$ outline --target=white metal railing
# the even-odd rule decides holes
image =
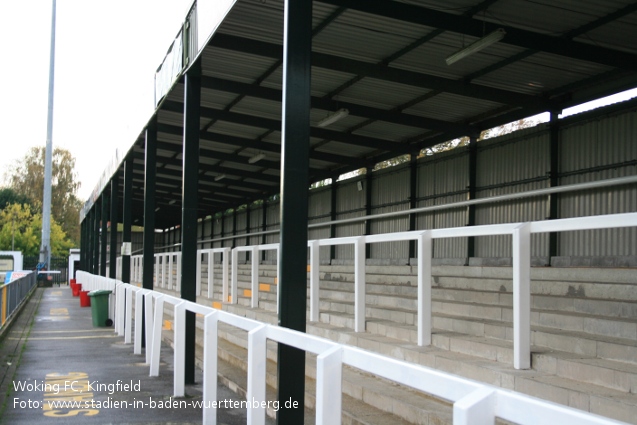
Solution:
[[[356,332],[365,332],[365,246],[369,243],[377,243],[416,240],[418,247],[417,322],[416,322],[418,345],[422,346],[431,345],[432,311],[431,293],[432,243],[434,239],[504,235],[512,235],[513,279],[513,339],[514,351],[513,364],[516,369],[529,369],[531,360],[530,287],[530,234],[553,232],[629,227],[637,226],[637,213],[620,214],[584,217],[522,223],[513,223],[427,230],[316,240],[309,241],[310,255],[310,321],[319,321],[319,247],[324,246],[353,244],[355,253],[354,266],[355,280],[354,284],[355,300],[354,326]],[[236,303],[238,299],[237,289],[238,273],[238,252],[250,251],[255,259],[259,250],[278,249],[278,244],[236,247],[232,251],[232,290],[230,302]],[[166,288],[164,271],[167,259],[180,253],[155,254],[158,287]],[[259,286],[258,277],[259,261],[252,261],[251,280],[251,307],[258,307]],[[197,251],[199,256],[206,252],[224,252],[222,268],[224,276],[228,275],[228,247]],[[224,277],[222,302],[228,302],[227,278]],[[211,273],[209,272],[208,298],[211,293]],[[201,286],[199,276],[197,291],[199,295]],[[172,275],[172,260],[170,260],[170,275]],[[209,253],[209,271],[212,258]]]
[[[217,324],[222,322],[248,332],[247,423],[261,425],[265,423],[266,409],[262,407],[266,399],[266,380],[267,340],[286,344],[316,355],[316,423],[320,425],[337,425],[341,423],[342,398],[342,367],[346,365],[453,403],[453,425],[494,423],[495,417],[521,424],[552,423],[586,425],[602,425],[621,424],[616,421],[571,408],[460,377],[433,369],[391,358],[315,336],[245,318],[161,293],[117,281],[115,331],[124,337],[127,344],[131,344],[133,295],[135,299],[135,330],[134,353],[141,354],[142,297],[145,301],[146,361],[150,368],[150,376],[159,376],[161,336],[165,303],[172,304],[174,312],[173,396],[178,397],[184,396],[185,340],[185,313],[189,311],[203,315],[203,424],[216,424],[216,411],[213,404],[217,399]],[[96,281],[107,280],[95,275]]]

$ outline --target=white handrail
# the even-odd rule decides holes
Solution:
[[[266,411],[261,403],[265,401],[267,351],[265,343],[269,340],[295,347],[318,355],[317,359],[316,424],[323,425],[341,424],[341,405],[342,401],[341,378],[343,364],[434,396],[449,400],[453,403],[454,425],[472,425],[492,421],[495,417],[521,424],[554,423],[566,424],[616,425],[620,422],[550,402],[432,369],[341,344],[322,338],[237,316],[227,312],[176,298],[159,292],[146,290],[117,281],[118,293],[127,293],[126,310],[118,306],[115,323],[125,323],[125,334],[130,334],[132,293],[155,297],[155,303],[146,303],[148,309],[154,309],[154,323],[146,322],[146,333],[152,333],[150,348],[150,376],[156,376],[159,372],[160,342],[164,300],[175,306],[174,357],[174,396],[184,396],[185,312],[190,311],[204,315],[204,369],[203,401],[216,401],[217,374],[217,325],[219,321],[238,327],[249,332],[248,343],[248,373],[247,390],[248,424],[264,424]],[[216,424],[216,412],[211,403],[203,403],[203,424]],[[135,321],[141,321],[141,311],[135,310]],[[96,283],[101,284],[106,278],[94,276]],[[530,233],[529,226],[525,224],[520,231]],[[136,332],[136,339],[141,337],[141,332]],[[117,297],[117,302],[122,303],[122,297]],[[253,397],[259,406],[253,405]]]
[[[637,213],[605,215],[551,220],[526,223],[511,223],[403,232],[363,236],[357,236],[307,241],[310,252],[310,321],[319,321],[319,247],[352,244],[355,252],[354,267],[354,291],[355,295],[354,330],[358,332],[365,332],[365,247],[367,243],[375,243],[417,240],[419,253],[418,270],[417,326],[418,344],[424,346],[431,344],[432,311],[431,304],[431,262],[432,254],[431,245],[433,239],[502,235],[512,235],[513,267],[513,287],[514,367],[518,369],[529,369],[531,360],[530,345],[530,234],[539,233],[629,227],[637,227]],[[238,303],[238,252],[251,251],[254,259],[256,250],[279,249],[279,244],[259,245],[232,248],[232,291],[230,303]],[[253,260],[251,275],[251,307],[258,308],[258,261]],[[228,302],[227,294],[224,292],[223,301]],[[227,263],[224,262],[224,273],[227,273]],[[278,284],[277,286],[277,313],[278,309]],[[156,254],[156,256],[164,256],[169,254]]]

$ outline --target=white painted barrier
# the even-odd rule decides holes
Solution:
[[[512,223],[414,231],[385,234],[314,240],[307,242],[310,249],[310,321],[319,321],[319,247],[325,246],[353,244],[355,249],[354,269],[355,279],[354,285],[355,299],[355,332],[365,332],[365,248],[367,243],[377,243],[416,240],[418,245],[418,276],[417,323],[418,345],[425,346],[431,344],[432,309],[431,304],[431,273],[432,243],[434,239],[504,235],[512,235],[513,277],[513,288],[514,368],[519,369],[529,369],[531,360],[530,296],[530,252],[531,234],[538,233],[629,227],[637,227],[637,213],[618,214],[562,219],[524,223]],[[237,247],[232,250],[232,272],[231,303],[237,303],[238,252],[249,250],[256,259],[255,251],[278,248],[278,244],[263,245]],[[251,307],[258,308],[258,261],[252,261],[251,280]],[[228,274],[227,251],[224,251],[223,274]],[[160,259],[180,253],[155,254],[157,265]],[[223,301],[228,300],[225,276]],[[163,277],[158,287],[166,288]]]
[[[346,365],[411,388],[453,402],[453,425],[467,425],[492,423],[496,417],[519,424],[556,423],[567,425],[611,425],[619,422],[582,411],[432,369],[341,344],[315,336],[259,322],[167,295],[116,281],[117,304],[116,331],[119,335],[125,334],[125,343],[131,343],[130,336],[132,325],[132,297],[146,297],[146,348],[146,360],[150,367],[150,376],[159,375],[161,339],[164,306],[166,302],[174,306],[174,359],[173,396],[178,397],[184,396],[185,341],[185,312],[190,311],[204,316],[204,341],[203,424],[216,424],[216,412],[212,404],[217,395],[217,323],[222,322],[248,331],[248,363],[247,400],[265,401],[267,351],[265,345],[267,340],[282,343],[317,355],[316,423],[320,425],[339,425],[341,421],[342,391],[342,366]],[[248,425],[265,424],[266,410],[248,403]],[[141,345],[141,309],[138,305],[135,312],[135,334],[134,351]],[[111,279],[93,276],[96,285],[111,284]],[[525,236],[519,236],[520,244],[524,244]],[[126,308],[120,308],[125,298]],[[522,232],[529,230],[529,226],[524,226]]]

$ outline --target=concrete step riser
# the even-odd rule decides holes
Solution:
[[[492,366],[484,361],[493,360],[509,365],[512,361],[512,350],[510,346],[494,346],[486,341],[467,340],[452,334],[437,333],[433,334],[433,348],[418,348],[413,340],[408,345],[370,338],[368,334],[359,334],[348,331],[344,333],[337,329],[326,329],[323,325],[316,323],[308,323],[308,333],[317,335],[401,359],[433,367],[464,376],[547,399],[634,423],[634,415],[637,399],[633,404],[621,398],[592,395],[584,385],[593,384],[629,394],[637,388],[637,367],[632,366],[608,368],[602,364],[580,360],[578,356],[574,358],[555,356],[549,352],[534,353],[532,361],[534,370],[527,372],[519,371],[513,374],[506,372],[506,368]],[[619,360],[635,358],[633,348],[599,341],[591,341],[597,345],[596,351],[604,351]],[[560,378],[577,379],[585,383],[582,387],[565,388],[539,382],[537,376],[550,376],[546,373],[555,373],[556,379]],[[415,339],[415,331],[411,332],[414,337],[401,335],[399,330],[392,331],[392,327],[380,323],[368,322],[368,329],[376,327],[375,333],[391,335],[391,338]],[[240,306],[224,306],[234,309],[235,313],[256,318],[256,311],[246,309]],[[543,332],[533,332],[534,343],[542,335],[548,335],[558,341],[567,338]],[[273,322],[277,321],[274,315],[264,313],[259,320]],[[466,359],[467,355],[484,359],[475,363]],[[268,358],[272,359],[275,351],[268,346]],[[243,339],[229,338],[234,343],[239,343]],[[582,345],[583,352],[592,349]],[[451,351],[435,351],[438,348]]]

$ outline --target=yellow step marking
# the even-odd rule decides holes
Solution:
[[[212,305],[213,307],[213,308],[221,310],[222,308],[222,304],[221,302],[213,301]]]
[[[74,336],[56,337],[29,337],[29,340],[60,340],[83,339],[106,338],[115,338],[119,336],[117,335],[95,335],[93,336],[78,336],[72,337]],[[10,338],[8,339],[18,340],[21,338],[8,337]]]
[[[68,315],[68,309],[66,308],[51,308],[50,311],[50,315],[55,316],[61,316]]]
[[[244,289],[243,294],[246,297],[251,297],[252,293],[252,291],[248,289]]]
[[[172,321],[166,320],[164,320],[163,329],[164,330],[172,330],[173,328]]]
[[[51,296],[62,296],[62,291],[52,291],[51,294]]]
[[[259,290],[261,291],[265,291],[269,292],[270,290],[270,286],[271,285],[267,284],[260,283],[259,286]]]
[[[93,404],[93,393],[88,374],[79,372],[72,372],[68,374],[52,373],[47,374],[45,378],[42,407],[44,416],[58,418],[78,416],[93,416],[100,413],[99,404],[97,406]],[[55,405],[56,402],[69,402],[69,401],[81,403],[82,408],[72,408]],[[83,403],[89,403],[85,406],[90,406],[94,408],[86,408]]]
[[[231,303],[232,301],[232,297],[230,294],[228,297],[228,302]]]
[[[305,271],[310,272],[311,271],[311,267],[308,263],[307,268],[307,270]]]
[[[274,279],[274,283],[275,285],[278,284],[278,277],[275,277]]]

